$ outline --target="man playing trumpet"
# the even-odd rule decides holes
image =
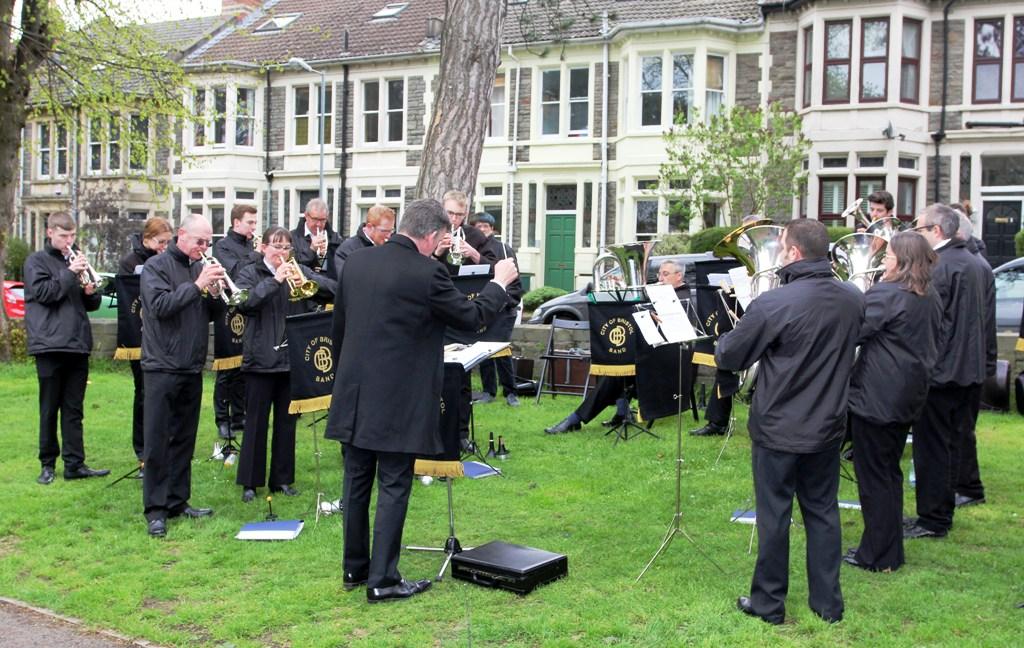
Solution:
[[[242,375],[244,379],[246,398],[245,429],[235,482],[243,487],[242,502],[250,502],[255,498],[256,489],[269,483],[270,490],[289,496],[297,495],[298,491],[293,488],[296,416],[288,413],[290,398],[290,368],[288,350],[284,343],[285,317],[313,310],[312,299],[326,304],[334,298],[336,282],[325,274],[306,271],[291,257],[293,236],[287,229],[275,226],[265,230],[260,247],[262,259],[243,268],[238,275],[238,286],[243,290],[248,289],[248,299],[237,307],[247,320],[243,340]],[[267,439],[271,408],[274,416],[269,478],[266,471]]]
[[[320,198],[313,198],[306,204],[304,217],[291,233],[294,249],[294,257],[300,265],[304,265],[317,273],[326,273],[331,277],[336,277],[337,273],[334,267],[334,256],[342,239],[331,229],[328,222],[329,212],[326,202]]]
[[[77,227],[68,213],[56,212],[48,217],[44,249],[28,256],[24,268],[28,354],[35,357],[39,387],[39,457],[42,469],[37,482],[44,485],[52,484],[57,456],[61,454],[64,465],[64,478],[68,480],[108,475],[110,470],[93,470],[86,466],[82,427],[83,404],[88,376],[88,360],[92,347],[92,331],[86,312],[98,310],[101,299],[96,284],[87,277],[90,267],[85,255],[73,250]],[[63,449],[56,437],[59,414]]]

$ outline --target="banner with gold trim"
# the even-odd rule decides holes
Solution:
[[[640,302],[615,302],[588,303],[588,314],[590,330],[591,374],[610,376],[635,376],[636,346],[638,331],[632,315]]]
[[[245,316],[238,312],[237,307],[228,307],[219,302],[220,307],[211,309],[211,314],[214,324],[214,356],[212,367],[213,371],[219,371],[240,368],[242,361],[242,344],[246,322]]]
[[[444,344],[456,343],[469,345],[479,341],[496,341],[505,342],[510,340],[515,318],[514,309],[511,313],[511,320],[507,316],[509,311],[501,312],[491,324],[473,331],[467,331],[459,330],[448,327],[445,332]],[[474,300],[491,279],[493,275],[471,275],[467,276],[455,276],[451,277],[454,286],[470,300]]]
[[[334,362],[331,330],[333,313],[325,311],[285,317],[285,337],[289,354],[291,399],[288,413],[299,414],[329,409],[336,367]]]
[[[141,315],[142,305],[140,293],[140,276],[136,274],[114,276],[114,281],[117,299],[117,345],[113,356],[113,360],[139,360],[141,356],[141,334],[142,324]]]

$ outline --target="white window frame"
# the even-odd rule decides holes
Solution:
[[[703,112],[706,123],[710,123],[710,119],[714,116],[721,115],[726,108],[726,98],[729,78],[728,55],[721,53],[716,53],[712,52],[705,55],[705,95],[704,108]],[[710,68],[710,60],[713,58],[721,60],[722,70],[722,84],[721,88],[712,89],[708,81],[709,77],[708,72]],[[713,116],[708,107],[711,105],[710,99],[716,93],[719,97],[718,109]]]
[[[237,147],[248,148],[254,147],[256,139],[256,111],[257,93],[255,87],[239,86],[235,86],[233,94],[235,100],[234,117],[234,124],[230,130],[234,133],[233,145]],[[239,133],[239,126],[247,122],[248,128],[249,143],[239,143],[238,139]],[[249,93],[249,113],[243,113],[241,108],[242,104],[242,93]]]
[[[128,168],[129,172],[137,172],[146,173],[150,171],[152,167],[152,158],[153,154],[152,145],[152,123],[148,117],[143,117],[137,113],[130,113],[128,117],[128,122],[130,136],[128,142]],[[136,118],[145,121],[146,134],[145,153],[145,160],[143,166],[138,166],[133,157],[133,149],[136,145],[134,141],[135,137],[135,122]]]
[[[591,102],[593,73],[590,65],[568,67],[565,82],[565,90],[566,103],[565,118],[566,122],[565,128],[569,137],[586,137],[590,135],[592,123]],[[572,96],[572,74],[581,70],[587,73],[586,96]],[[572,129],[571,125],[573,104],[586,104],[586,126],[581,129]]]
[[[564,76],[562,67],[539,69],[538,92],[539,110],[538,133],[540,137],[557,137],[561,135],[562,129],[562,99],[564,95]],[[544,94],[545,80],[548,75],[553,73],[558,75],[558,96],[552,101],[545,100]],[[556,128],[555,132],[545,132],[545,110],[551,106],[557,111]]]
[[[671,72],[671,93],[668,98],[669,110],[672,125],[675,125],[676,120],[675,101],[676,95],[684,92],[688,94],[688,101],[686,123],[689,124],[693,122],[696,105],[695,78],[695,53],[674,51],[669,53],[669,68]],[[675,82],[675,62],[677,58],[684,58],[689,60],[689,85],[676,87]],[[665,75],[663,71],[663,88]],[[663,116],[665,114],[663,105]]]
[[[61,178],[66,177],[69,172],[70,163],[69,150],[69,131],[65,125],[58,123],[54,123],[52,130],[54,135],[53,146],[53,156],[52,169],[54,177]],[[61,169],[61,157],[63,153],[63,172]]]
[[[103,173],[104,165],[104,134],[106,129],[104,127],[105,121],[99,117],[90,117],[88,123],[88,127],[86,153],[86,164],[85,166],[87,175],[98,175]],[[98,149],[97,167],[93,166],[93,147]]]
[[[106,122],[107,137],[106,140],[106,163],[107,173],[111,175],[117,175],[122,173],[123,167],[123,159],[124,149],[122,145],[122,134],[125,125],[121,115],[115,114],[110,117]]]
[[[36,165],[37,175],[38,178],[50,178],[54,170],[51,154],[54,136],[52,123],[47,121],[37,123],[36,134],[37,132],[37,153],[38,161]]]
[[[405,115],[407,111],[407,84],[405,78],[388,78],[381,87],[387,102],[384,103],[387,117],[386,124],[387,125],[385,139],[386,144],[395,145],[404,143],[406,138],[406,130]],[[401,107],[396,108],[391,105],[391,93],[390,91],[392,83],[402,83],[401,99],[402,103]],[[400,123],[401,133],[401,137],[396,140],[392,140],[390,136],[392,121],[396,115]]]
[[[707,111],[709,93],[717,93],[721,95],[720,111],[730,108],[732,96],[729,79],[731,54],[721,51],[704,51],[700,48],[683,47],[656,51],[642,51],[636,54],[634,68],[636,79],[630,86],[630,96],[637,98],[634,102],[640,107],[627,118],[632,130],[645,133],[660,132],[675,126],[675,97],[678,92],[689,92],[687,123],[693,123],[693,110],[699,110],[705,120],[709,118]],[[643,90],[644,63],[654,59],[661,61],[661,80],[660,89]],[[649,124],[643,124],[643,99],[645,94],[657,94],[660,98],[660,122]],[[721,89],[708,89],[708,62],[711,57],[721,59],[723,67],[723,83]],[[687,57],[690,62],[690,85],[676,87],[674,71],[676,57]]]
[[[505,140],[508,128],[507,117],[508,113],[509,83],[508,74],[504,71],[498,71],[495,78],[495,82],[492,88],[490,99],[490,113],[487,139],[492,140]],[[495,101],[495,93],[498,87],[500,81],[502,94],[500,101]]]
[[[535,128],[538,138],[567,138],[590,137],[593,127],[593,106],[592,97],[594,93],[593,85],[594,79],[592,64],[573,65],[564,64],[558,67],[552,67],[538,70],[537,83],[539,89],[536,100],[536,111],[538,115]],[[573,72],[584,70],[587,75],[587,96],[572,97],[571,92],[571,83]],[[545,75],[551,73],[558,73],[558,100],[544,101],[543,90]],[[571,129],[571,116],[573,104],[586,104],[586,127],[582,129]],[[558,113],[557,132],[544,133],[544,112],[546,107],[555,107]]]
[[[400,185],[363,185],[352,188],[352,214],[351,225],[352,229],[349,235],[355,235],[358,231],[361,224],[365,222],[367,216],[366,211],[375,204],[381,204],[393,209],[396,215],[395,228],[400,222],[405,202],[405,187]],[[385,197],[385,191],[399,189],[400,195],[397,197]],[[373,192],[372,196],[364,196],[362,192],[369,192]]]
[[[218,84],[212,86],[208,89],[207,96],[210,103],[209,119],[208,123],[212,128],[213,135],[211,145],[215,148],[224,148],[227,142],[228,122],[228,88],[226,84]],[[223,106],[218,108],[218,100],[222,100]],[[207,139],[209,140],[210,132],[208,128]]]
[[[358,79],[359,88],[357,113],[359,117],[358,126],[358,136],[361,144],[374,147],[404,146],[408,133],[406,118],[408,113],[408,78],[404,76],[382,76]],[[402,86],[402,107],[396,108],[390,105],[389,85],[393,82],[400,82]],[[366,93],[368,84],[377,84],[377,109],[366,111]],[[375,115],[377,124],[377,140],[366,141],[366,119],[367,115]],[[389,140],[391,120],[395,118],[401,119],[401,128],[402,136],[400,140]]]

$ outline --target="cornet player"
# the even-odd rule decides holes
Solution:
[[[248,299],[237,308],[247,318],[243,340],[243,356],[241,368],[246,391],[246,409],[245,428],[235,482],[243,487],[242,502],[249,502],[254,499],[257,489],[269,483],[270,490],[290,496],[299,494],[293,487],[296,415],[289,414],[290,391],[288,347],[284,345],[285,317],[313,310],[312,299],[326,304],[333,299],[336,282],[325,274],[306,271],[300,264],[288,260],[293,250],[291,232],[277,225],[266,230],[260,246],[261,260],[242,268],[237,280],[238,287],[249,290]],[[292,297],[293,287],[307,281],[314,281],[319,289],[309,300],[297,300]],[[274,419],[269,478],[266,471],[267,436],[272,406]]]
[[[62,455],[65,480],[108,475],[110,470],[93,470],[86,466],[82,427],[83,404],[88,376],[88,360],[92,347],[91,327],[86,312],[98,310],[101,299],[95,285],[81,280],[89,265],[84,253],[71,253],[76,234],[76,225],[68,213],[56,212],[48,217],[44,249],[28,256],[24,268],[28,355],[35,356],[39,388],[39,458],[42,468],[37,482],[44,485],[52,484],[57,456]],[[62,449],[57,438],[58,414],[61,427]]]
[[[329,212],[326,202],[319,198],[313,198],[306,204],[304,217],[291,233],[294,247],[294,256],[298,263],[307,267],[317,273],[326,273],[333,278],[338,275],[334,267],[334,255],[342,240],[330,227],[328,222]]]

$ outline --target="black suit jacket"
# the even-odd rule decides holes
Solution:
[[[308,267],[317,272],[327,272],[329,277],[336,277],[337,273],[334,267],[334,257],[338,247],[342,243],[342,239],[328,225],[325,229],[328,243],[326,255],[321,269],[321,261],[311,246],[310,242],[306,237],[305,231],[306,227],[304,216],[299,221],[295,229],[291,231],[292,236],[293,254],[298,263]]]
[[[985,262],[970,254],[965,241],[953,239],[937,250],[938,260],[932,271],[932,283],[939,295],[943,305],[943,327],[938,347],[939,355],[931,380],[931,385],[936,386],[952,384],[966,386],[982,383],[987,375],[995,337],[994,318],[990,318],[990,311],[994,313],[994,291],[989,293],[987,276],[981,264]],[[991,366],[994,371],[994,361]]]
[[[437,455],[444,451],[439,430],[441,389],[443,378],[443,339],[446,326],[474,331],[489,322],[507,301],[506,291],[490,281],[471,302],[455,288],[443,265],[419,253],[412,240],[398,233],[382,246],[357,250],[347,258],[338,285],[334,310],[333,337],[337,370],[325,437],[370,451]]]

